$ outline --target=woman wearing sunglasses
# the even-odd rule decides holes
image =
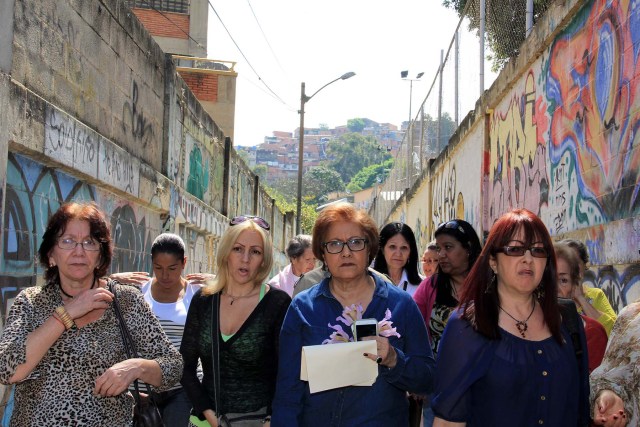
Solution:
[[[440,343],[436,373],[436,385],[431,402],[436,418],[433,426],[526,426],[537,425],[560,426],[587,426],[589,421],[587,355],[584,351],[578,360],[570,332],[562,321],[557,299],[556,261],[551,240],[545,225],[536,215],[524,209],[517,209],[502,216],[493,226],[481,255],[466,279],[460,299],[460,308],[455,310],[448,322]],[[584,332],[581,321],[577,326],[581,349],[585,347]]]
[[[459,298],[462,293],[464,280],[476,261],[482,249],[477,233],[469,223],[460,219],[455,219],[439,225],[435,231],[436,249],[438,257],[438,272],[423,280],[413,296],[422,314],[428,330],[432,352],[437,356],[439,342],[447,322],[452,312],[459,302]],[[433,423],[434,416],[427,397],[423,404],[423,419],[424,427],[430,427]]]
[[[380,425],[408,425],[408,408],[407,391],[425,393],[431,391],[434,360],[427,345],[427,332],[418,309],[408,293],[369,272],[368,266],[378,250],[379,237],[376,224],[369,215],[347,203],[340,203],[321,210],[314,227],[312,242],[314,254],[331,274],[317,285],[296,295],[286,315],[280,338],[280,355],[276,395],[273,406],[273,424],[279,426],[302,426],[337,425],[349,426]],[[352,363],[367,364],[378,363],[378,376],[372,386],[346,386],[311,394],[308,382],[300,380],[302,347],[310,345],[341,345],[354,340],[351,326],[357,319],[377,319],[379,333],[364,338],[375,341],[375,353],[358,353]]]
[[[291,299],[285,292],[268,286],[265,282],[272,266],[272,244],[268,233],[269,225],[264,219],[258,217],[243,216],[232,219],[219,244],[216,257],[217,276],[195,294],[189,308],[180,350],[184,359],[184,370],[182,383],[193,405],[191,424],[198,426],[230,426],[242,420],[242,427],[260,427],[270,425],[271,405],[276,381],[278,353],[278,338],[284,315]],[[200,359],[204,376],[202,381],[198,378],[197,370]]]

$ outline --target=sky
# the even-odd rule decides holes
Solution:
[[[410,94],[413,117],[431,85],[438,69],[441,49],[447,50],[458,23],[457,13],[443,7],[440,0],[329,0],[321,1],[299,0],[210,0],[208,21],[208,58],[236,62],[237,77],[234,146],[251,146],[260,144],[275,131],[292,132],[299,127],[301,83],[305,82],[308,97],[327,83],[350,71],[357,74],[348,80],[339,80],[323,89],[305,104],[305,128],[317,127],[324,123],[331,128],[347,124],[348,119],[360,117],[399,126],[409,118]],[[479,80],[462,79],[474,85],[462,91],[469,97],[472,107],[479,94]],[[467,44],[464,55],[478,55],[477,39],[469,34],[472,45]],[[401,79],[400,73],[405,69],[413,79],[420,71],[425,73],[421,79],[412,83]]]

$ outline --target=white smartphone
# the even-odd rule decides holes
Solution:
[[[352,325],[352,330],[355,341],[359,341],[363,339],[362,338],[370,336],[374,337],[378,335],[378,321],[374,318],[364,319],[356,320]]]

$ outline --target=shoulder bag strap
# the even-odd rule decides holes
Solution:
[[[109,281],[109,289],[113,295],[113,299],[112,304],[121,334],[126,355],[130,359],[139,356],[134,342],[127,327],[118,302],[115,286],[113,286],[113,282]],[[134,396],[136,403],[139,403],[140,399],[139,383],[137,379],[133,382],[135,391]],[[151,390],[149,385],[145,383],[147,394],[151,395]]]
[[[211,347],[212,366],[214,371],[213,375],[214,381],[214,398],[216,409],[216,417],[220,420],[222,416],[220,412],[220,363],[219,340],[220,331],[219,326],[219,292],[212,295],[211,320],[211,333],[212,337],[211,342],[212,342]]]

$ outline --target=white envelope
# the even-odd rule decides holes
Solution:
[[[363,356],[363,353],[376,354],[376,340],[309,346],[302,347],[300,379],[304,381],[308,381],[311,393],[347,386],[371,386],[376,380],[378,373],[378,365],[372,360]]]

